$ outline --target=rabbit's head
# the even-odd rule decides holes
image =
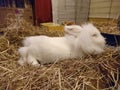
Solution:
[[[76,43],[77,48],[81,48],[79,49],[82,50],[84,53],[89,54],[98,54],[103,52],[104,50],[105,45],[105,41],[104,37],[100,34],[100,32],[96,27],[89,23],[87,24],[85,24],[81,26],[82,28],[82,29],[78,36]]]

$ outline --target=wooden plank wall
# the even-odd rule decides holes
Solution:
[[[53,12],[53,22],[56,23],[60,23],[66,21],[75,21],[75,1],[73,0],[52,0],[52,6],[53,10],[52,8]]]
[[[80,23],[88,20],[89,19],[87,18],[96,20],[100,21],[113,19],[117,19],[120,14],[120,0],[53,0],[54,4],[53,5],[53,20],[54,18],[53,22],[55,19],[55,23],[56,23],[69,20],[74,21],[78,24]]]
[[[53,10],[52,8],[53,12],[53,22],[56,23],[60,23],[66,21],[73,21],[77,23],[78,24],[83,21],[86,21],[88,18],[89,8],[90,0],[52,0],[52,6]]]
[[[59,22],[68,21],[74,21],[75,19],[75,4],[74,0],[59,0],[59,3],[62,5],[58,5],[58,12]]]
[[[79,24],[88,20],[89,14],[90,4],[90,0],[76,0],[76,8],[75,19],[77,24]]]
[[[89,18],[117,18],[120,13],[120,0],[91,0],[90,9],[90,13]]]

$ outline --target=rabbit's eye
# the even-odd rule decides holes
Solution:
[[[95,37],[99,36],[96,34],[91,35],[94,37]]]

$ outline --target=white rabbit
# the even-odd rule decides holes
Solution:
[[[24,65],[25,61],[26,62],[35,66],[39,66],[40,64],[39,65],[38,61],[42,64],[49,63],[53,63],[53,62],[62,60],[70,58],[76,58],[84,56],[86,54],[98,54],[103,52],[104,50],[105,44],[105,40],[101,34],[100,33],[98,29],[91,24],[86,24],[82,26],[81,27],[77,25],[65,26],[64,31],[65,29],[65,36],[61,37],[57,37],[39,36],[33,36],[25,38],[25,40],[23,42],[24,47],[19,48],[20,58],[18,62],[20,65]]]

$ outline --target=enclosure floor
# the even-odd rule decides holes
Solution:
[[[118,47],[106,47],[105,52],[99,55],[89,55],[84,58],[72,59],[64,60],[60,62],[49,64],[44,65],[39,67],[34,67],[30,65],[28,65],[20,66],[17,62],[19,58],[18,49],[18,48],[22,46],[22,40],[27,36],[39,35],[58,36],[64,36],[63,32],[60,32],[56,31],[50,32],[45,28],[43,28],[35,27],[25,21],[21,21],[19,24],[20,27],[12,27],[16,24],[11,25],[11,24],[6,28],[0,28],[0,90],[116,90],[117,86],[120,81],[120,77],[119,73],[120,69],[120,55]],[[110,23],[104,23],[106,22],[101,23],[97,23],[93,23],[102,31],[100,32],[115,33],[120,34],[120,33],[117,29],[116,24],[112,22]]]

